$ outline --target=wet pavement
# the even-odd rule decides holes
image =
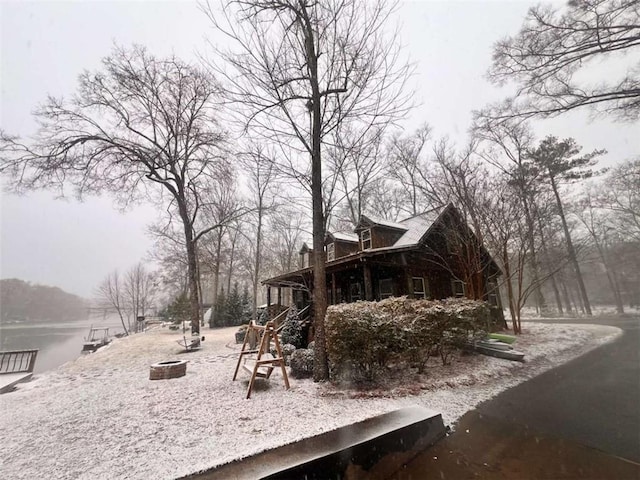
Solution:
[[[623,336],[613,342],[502,393],[461,418],[452,434],[434,446],[411,458],[387,457],[366,472],[353,469],[348,479],[610,479],[640,479],[640,318],[636,317],[608,318],[548,321],[554,323],[592,323],[616,326],[624,330]]]
[[[389,456],[367,471],[352,469],[346,480],[380,480],[384,479],[413,480],[445,479],[454,480],[476,479],[509,480],[572,479],[593,479],[640,480],[640,465],[571,441],[539,433],[517,424],[502,422],[474,411],[462,417],[454,433],[411,459]]]

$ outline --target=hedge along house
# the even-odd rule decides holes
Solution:
[[[325,240],[328,305],[365,300],[370,301],[405,295],[412,298],[439,299],[451,297],[464,297],[486,301],[494,307],[494,320],[504,322],[498,288],[499,267],[466,223],[458,209],[450,204],[398,222],[382,220],[363,215],[353,233],[328,233]],[[305,244],[300,251],[300,269],[262,281],[267,287],[268,304],[272,303],[271,289],[277,289],[277,306],[281,304],[283,289],[293,289],[291,297],[299,310],[311,305],[313,285],[312,258],[314,252]]]

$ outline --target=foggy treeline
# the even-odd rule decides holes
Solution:
[[[85,300],[75,295],[66,292],[57,287],[33,284],[17,279],[2,279],[0,283],[0,315],[2,323],[25,322],[31,321],[36,322],[59,322],[86,319],[88,306]]]

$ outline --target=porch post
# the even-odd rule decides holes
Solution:
[[[368,302],[373,300],[373,293],[371,273],[370,267],[368,263],[363,263],[364,280],[365,298]]]
[[[267,320],[270,320],[270,314],[271,296],[271,286],[267,286]]]
[[[282,287],[278,286],[277,291],[277,305],[280,306],[282,305],[282,295],[281,288]]]

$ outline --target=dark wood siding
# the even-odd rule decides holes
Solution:
[[[371,232],[372,248],[381,248],[391,246],[402,236],[404,232],[399,231],[378,226],[371,227]]]
[[[344,257],[357,252],[360,246],[356,243],[347,242],[339,241],[334,241],[335,249],[335,259],[339,258]]]

